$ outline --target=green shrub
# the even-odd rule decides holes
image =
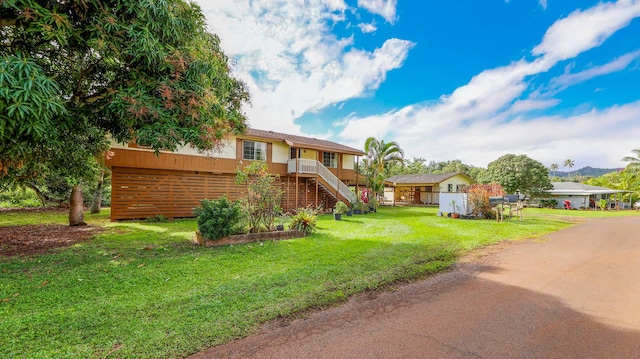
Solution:
[[[0,193],[0,207],[14,208],[35,207],[42,206],[41,202],[35,193],[30,189],[17,189],[13,190],[7,190]]]
[[[318,211],[311,207],[297,209],[295,214],[291,217],[291,229],[301,232],[307,235],[314,231],[316,228],[317,217]]]
[[[214,240],[234,234],[243,233],[246,216],[241,204],[237,201],[232,202],[227,199],[226,196],[222,196],[219,200],[201,200],[201,206],[195,209],[195,213],[197,217],[198,230],[205,239]]]
[[[336,214],[342,214],[346,213],[349,209],[347,205],[343,202],[342,201],[338,201],[335,205],[334,207],[334,211],[332,211]]]
[[[542,208],[554,208],[557,206],[558,202],[556,199],[540,199],[539,202],[539,206]]]

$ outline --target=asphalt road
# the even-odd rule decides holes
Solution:
[[[501,244],[470,256],[453,270],[387,293],[361,295],[338,307],[315,313],[306,318],[271,323],[259,334],[196,354],[191,359],[216,358],[368,358],[640,358],[640,216],[589,220],[579,225],[550,235],[543,239]]]

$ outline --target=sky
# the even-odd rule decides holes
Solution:
[[[368,137],[397,142],[407,159],[420,158],[438,162],[458,159],[467,164],[482,167],[506,154],[524,154],[549,166],[557,163],[562,171],[565,160],[570,159],[575,162],[574,170],[582,167],[617,168],[627,165],[621,159],[640,146],[640,0],[597,1],[585,0],[240,0],[196,0],[206,17],[209,30],[220,37],[223,51],[233,60],[233,75],[247,83],[251,96],[251,105],[245,107],[250,127],[330,140],[361,149]]]

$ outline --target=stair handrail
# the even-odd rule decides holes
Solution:
[[[357,200],[357,196],[342,181],[320,162],[316,160],[302,159],[293,159],[288,161],[288,169],[289,173],[298,172],[298,173],[317,174],[329,185],[350,202],[354,202]]]
[[[317,167],[318,169],[318,174],[324,181],[330,185],[335,189],[339,191],[337,192],[350,202],[355,202],[357,198],[355,194],[351,191],[347,185],[346,185],[335,175],[327,168],[323,164],[318,161]]]

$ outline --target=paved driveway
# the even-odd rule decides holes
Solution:
[[[507,358],[640,358],[640,216],[591,220],[566,230],[555,233],[541,240],[502,244],[488,249],[489,255],[471,257],[449,272],[379,295],[361,295],[339,307],[316,313],[307,318],[273,323],[260,334],[197,354],[191,358]]]

